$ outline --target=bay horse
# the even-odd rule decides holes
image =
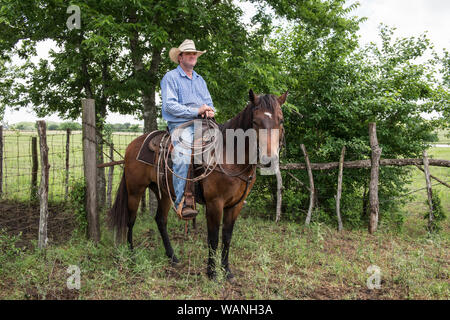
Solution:
[[[230,269],[228,260],[230,245],[234,224],[243,206],[245,199],[251,190],[256,180],[256,164],[249,164],[249,142],[245,141],[245,163],[235,164],[225,163],[221,166],[222,170],[215,170],[200,182],[206,207],[206,213],[209,254],[207,265],[207,276],[212,279],[216,277],[214,256],[218,246],[220,225],[222,220],[222,246],[221,262],[229,281],[234,277]],[[114,204],[109,213],[109,223],[121,240],[127,228],[127,240],[132,251],[133,248],[132,232],[138,208],[144,192],[148,186],[155,193],[158,203],[155,219],[164,245],[166,254],[174,266],[179,265],[179,261],[174,252],[167,231],[167,220],[172,201],[166,188],[162,188],[160,197],[157,184],[157,172],[156,167],[147,165],[135,159],[146,136],[142,135],[131,142],[127,147],[124,159],[124,171]],[[281,107],[287,98],[287,91],[279,97],[271,94],[256,96],[252,90],[249,90],[249,103],[240,113],[220,126],[222,133],[229,129],[241,129],[245,131],[253,127],[258,133],[258,129],[267,129],[267,134],[262,138],[257,134],[258,147],[263,138],[267,149],[264,156],[278,159],[279,151],[281,144],[282,134],[276,135],[271,134],[271,130],[278,132],[284,132],[283,125],[283,114]],[[226,150],[226,135],[223,135],[223,146]],[[240,175],[229,174],[238,171]]]

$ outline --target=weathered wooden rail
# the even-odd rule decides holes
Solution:
[[[289,175],[308,189],[310,193],[310,202],[305,222],[306,226],[310,223],[314,207],[314,199],[315,195],[314,180],[312,171],[318,171],[338,169],[338,188],[336,196],[336,211],[338,222],[339,230],[343,229],[340,207],[340,201],[342,190],[342,181],[343,169],[371,169],[371,175],[369,187],[369,201],[370,209],[369,232],[374,234],[378,225],[379,205],[378,192],[379,166],[409,166],[414,165],[425,173],[430,211],[429,225],[431,226],[433,220],[432,195],[431,184],[428,179],[433,179],[450,188],[448,184],[438,178],[431,175],[428,168],[430,166],[450,167],[450,160],[436,159],[429,159],[426,152],[423,153],[423,158],[385,159],[381,159],[382,148],[378,144],[378,140],[376,136],[376,123],[369,123],[369,139],[372,151],[371,158],[369,159],[350,161],[344,161],[345,147],[342,150],[339,162],[316,163],[310,163],[308,154],[304,145],[302,143],[301,148],[305,158],[305,163],[296,163],[280,164],[276,173],[277,183],[277,190],[276,221],[280,220],[281,213],[282,189],[283,190],[280,170],[307,170],[309,182],[309,186],[307,186],[297,178],[288,172]],[[98,168],[124,164],[124,160],[120,160],[97,165]],[[424,170],[419,166],[424,165]]]
[[[308,155],[303,144],[301,146],[303,152],[305,156],[305,163],[299,163],[279,164],[280,170],[307,170],[310,183],[309,186],[311,201],[314,196],[314,185],[312,173],[313,170],[330,170],[339,168],[338,181],[338,188],[336,196],[336,212],[339,226],[339,230],[343,230],[340,211],[340,199],[341,193],[343,168],[352,169],[370,168],[371,170],[369,189],[369,201],[370,207],[369,226],[369,232],[373,233],[377,230],[379,210],[378,189],[379,166],[409,166],[413,165],[425,173],[428,201],[430,210],[428,227],[431,228],[433,222],[432,191],[430,179],[434,179],[443,185],[450,188],[448,184],[438,178],[431,175],[429,171],[429,166],[450,167],[450,160],[436,159],[429,159],[426,151],[423,152],[423,158],[419,159],[412,158],[400,159],[380,159],[382,150],[379,146],[376,134],[376,123],[369,123],[369,136],[372,153],[370,159],[351,161],[343,161],[345,150],[344,146],[341,155],[340,162],[316,163],[310,163]],[[314,202],[310,201],[308,212],[306,219],[305,224],[309,224],[311,217],[312,206]],[[424,165],[424,170],[419,166]]]
[[[379,166],[400,166],[423,165],[423,159],[406,158],[404,159],[380,159]],[[371,162],[370,158],[365,160],[347,161],[343,162],[343,168],[354,169],[367,168],[371,168]],[[327,163],[311,163],[311,170],[326,170],[335,169],[339,167],[339,162],[329,162]],[[288,164],[280,164],[280,169],[285,170],[306,170],[306,164],[302,163],[290,163]],[[429,165],[431,166],[450,167],[450,160],[434,159],[429,159]]]

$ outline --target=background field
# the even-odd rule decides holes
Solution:
[[[450,130],[439,130],[437,131],[439,142],[439,143],[446,144],[450,144]]]
[[[25,201],[30,199],[32,162],[32,147],[31,138],[38,136],[35,131],[30,132],[16,131],[4,131],[4,156],[3,199],[18,200]],[[49,201],[60,201],[64,200],[65,190],[65,181],[66,171],[65,167],[66,147],[66,131],[47,131],[47,144],[49,148],[49,162],[50,166],[49,183]],[[74,182],[80,180],[83,176],[82,136],[81,131],[73,131],[70,137],[69,170],[69,186],[72,186]],[[112,134],[112,139],[115,151],[113,157],[117,160],[122,158],[125,152],[126,147],[132,140],[140,135],[139,133],[123,133],[121,132]],[[114,170],[113,188],[114,192],[120,181],[122,172],[120,166],[116,166]],[[109,146],[105,146],[104,155],[105,162],[109,162]],[[40,180],[40,171],[38,171],[38,187]],[[105,168],[105,173],[107,176],[109,168]],[[38,155],[39,153],[39,141],[38,143]]]

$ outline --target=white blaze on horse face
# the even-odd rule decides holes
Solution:
[[[272,114],[268,112],[264,112],[264,114],[270,118],[271,120],[272,118]]]

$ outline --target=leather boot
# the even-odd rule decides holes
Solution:
[[[198,211],[196,210],[194,194],[195,190],[194,189],[194,182],[188,180],[186,183],[184,194],[184,202],[183,207],[181,211],[181,215],[182,219],[190,219],[195,218],[198,213]],[[187,177],[190,179],[194,178],[192,160],[189,168]]]
[[[189,220],[195,218],[198,213],[197,210],[193,209],[192,207],[186,206],[184,204],[185,197],[184,196],[179,204],[176,212],[180,219],[187,220]]]

